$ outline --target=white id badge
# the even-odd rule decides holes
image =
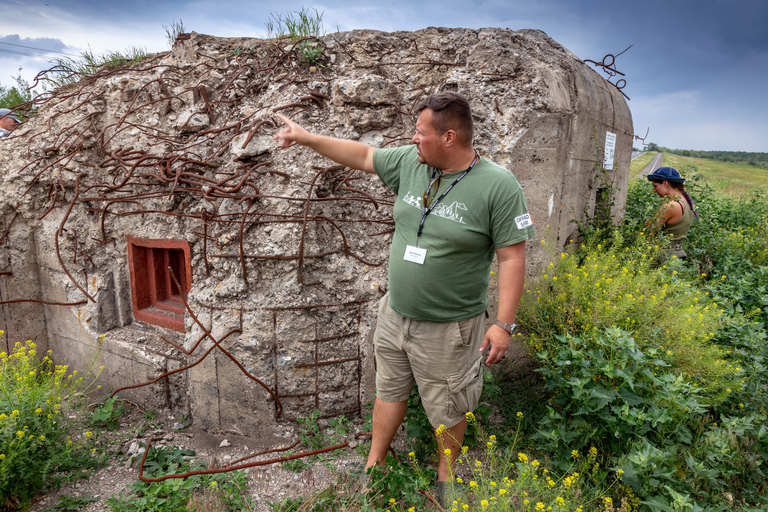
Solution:
[[[516,223],[518,230],[523,229],[527,227],[532,226],[532,221],[529,213],[527,213],[514,218]]]
[[[427,250],[416,246],[407,245],[405,251],[404,260],[412,262],[423,265],[425,260]]]

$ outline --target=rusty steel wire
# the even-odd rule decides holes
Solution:
[[[217,213],[217,201],[231,198],[245,206],[239,220],[238,247],[242,279],[248,283],[246,259],[271,257],[246,254],[244,242],[248,229],[255,224],[278,221],[274,213],[258,206],[261,198],[305,202],[304,214],[283,220],[302,224],[298,254],[287,259],[298,259],[297,271],[299,283],[304,284],[304,260],[322,257],[339,252],[372,266],[385,263],[371,261],[351,251],[342,225],[350,219],[310,214],[310,205],[324,201],[369,202],[375,209],[393,202],[347,183],[355,172],[351,170],[330,197],[313,196],[313,184],[304,199],[261,194],[258,176],[275,175],[291,181],[291,175],[271,167],[272,161],[256,161],[246,158],[233,175],[218,170],[224,164],[217,158],[243,129],[248,130],[240,149],[246,147],[255,135],[265,127],[278,128],[274,120],[255,115],[271,106],[264,106],[242,119],[233,119],[228,92],[239,76],[260,77],[263,84],[277,81],[282,85],[307,82],[299,79],[301,67],[297,48],[304,38],[287,50],[273,46],[269,57],[259,56],[247,64],[235,58],[236,69],[220,89],[204,83],[217,68],[215,58],[200,54],[203,61],[187,69],[160,63],[156,56],[138,68],[105,70],[85,77],[71,86],[44,94],[19,107],[20,111],[68,102],[67,106],[47,118],[46,127],[57,135],[43,149],[43,154],[35,158],[31,143],[44,132],[36,132],[27,141],[27,163],[17,172],[33,174],[23,195],[27,194],[43,180],[50,203],[39,218],[43,218],[60,205],[65,205],[67,194],[73,194],[54,240],[57,257],[65,274],[90,302],[95,302],[94,294],[70,271],[63,257],[59,238],[64,234],[69,216],[76,204],[83,204],[100,218],[101,236],[90,238],[105,244],[113,242],[106,223],[109,216],[183,216],[201,221],[205,275],[210,275],[209,257],[232,257],[228,254],[208,254],[209,238],[216,238],[217,227],[234,221]],[[183,133],[188,119],[178,134],[165,132],[138,120],[137,113],[158,104],[187,108],[197,102],[205,103],[201,113],[208,115],[211,128],[190,134]],[[129,89],[121,100],[121,113],[109,124],[97,127],[96,121],[106,114],[105,110],[87,110],[88,106],[104,98],[92,85],[126,74],[151,76],[140,87]],[[98,164],[98,176],[94,170],[81,172],[74,181],[74,194],[62,177],[89,139],[94,139],[105,156]],[[340,248],[309,255],[305,249],[308,223],[328,223],[339,235]],[[181,214],[172,211],[146,208],[145,203],[153,198],[182,198],[195,195],[212,204],[198,214]],[[137,129],[155,141],[176,144],[172,150],[161,153],[111,145],[112,140],[129,128]],[[285,109],[323,109],[330,96],[310,89],[294,103],[270,107],[272,113]],[[194,154],[195,147],[211,141],[216,143],[209,156]],[[75,234],[72,262],[76,263],[79,252],[94,266],[91,254],[79,250]],[[198,83],[172,94],[173,86],[189,79],[191,74]],[[56,130],[53,123],[61,120],[66,113],[74,120]],[[38,74],[35,83],[60,70],[53,68]],[[391,224],[391,219],[361,219],[360,222]],[[16,216],[16,211],[0,240],[5,238]],[[79,197],[81,180],[84,185],[85,197]],[[391,231],[382,231],[369,236],[382,236]],[[91,206],[95,202],[104,203],[101,207]],[[252,85],[240,98],[256,87]]]
[[[162,440],[162,438],[151,438],[147,444],[141,461],[139,467],[139,473],[138,477],[141,481],[148,482],[158,482],[173,479],[178,479],[185,478],[196,475],[213,474],[217,474],[277,463],[306,457],[340,449],[349,446],[347,442],[324,448],[276,458],[263,461],[259,461],[237,464],[231,464],[226,467],[201,470],[195,470],[184,473],[174,474],[170,474],[159,477],[147,477],[143,476],[144,468],[149,449],[153,442]],[[282,451],[290,449],[290,448],[271,450],[272,451]],[[255,454],[245,458],[250,458],[257,455]]]
[[[616,58],[630,49],[634,45],[631,45],[624,50],[616,55],[612,54],[606,54],[600,62],[589,59],[585,59],[584,62],[592,63],[596,67],[600,67],[608,76],[607,81],[613,85],[627,100],[631,99],[623,92],[623,89],[626,85],[627,81],[623,78],[611,83],[611,78],[617,75],[624,76],[627,75],[617,70],[615,64]]]
[[[649,133],[649,128],[648,126],[645,136],[641,137],[637,135],[634,136],[635,140],[640,140],[645,146],[645,139],[648,137]]]

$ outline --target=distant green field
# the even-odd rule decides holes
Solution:
[[[686,157],[671,154],[664,152],[662,165],[676,168],[685,175],[695,174],[701,177],[703,182],[712,185],[719,193],[735,197],[748,197],[751,192],[761,189],[768,191],[768,170],[740,163],[729,163],[710,159]],[[695,170],[691,171],[690,166],[694,166]],[[644,155],[635,160],[648,156]]]

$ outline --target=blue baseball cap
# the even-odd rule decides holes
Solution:
[[[675,169],[670,167],[662,167],[647,175],[647,179],[651,181],[667,181],[671,183],[684,183],[686,180],[680,176],[679,172]]]

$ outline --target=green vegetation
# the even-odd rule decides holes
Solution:
[[[173,478],[155,482],[145,482],[138,480],[129,486],[129,491],[125,496],[121,490],[118,497],[111,497],[106,501],[112,512],[175,512],[181,510],[205,512],[214,511],[226,511],[239,512],[252,509],[250,499],[244,492],[247,488],[247,473],[239,471],[229,473],[196,475],[185,478]],[[195,455],[194,451],[182,449],[174,446],[156,448],[151,446],[146,458],[144,476],[151,478],[156,478],[171,474],[179,474],[197,470],[207,469],[207,465],[201,461],[193,463],[186,459]]]
[[[324,67],[322,60],[325,54],[325,48],[320,38],[326,34],[322,23],[323,13],[314,8],[303,8],[299,11],[290,12],[285,15],[270,13],[270,19],[266,24],[268,38],[273,39],[289,38],[294,45],[300,60],[316,66]]]
[[[166,39],[170,48],[174,45],[179,34],[186,33],[188,29],[184,26],[183,20],[180,18],[178,22],[174,18],[170,25],[162,25],[166,35]]]
[[[718,193],[733,197],[747,197],[753,192],[768,189],[768,169],[757,168],[744,163],[729,163],[710,159],[679,156],[664,152],[663,165],[674,167],[682,172],[688,177],[697,176],[703,183],[711,185]]]
[[[111,52],[101,55],[95,55],[90,51],[84,51],[78,59],[68,58],[54,59],[54,67],[43,76],[42,81],[44,85],[56,88],[75,83],[85,77],[94,75],[101,71],[121,68],[135,65],[148,55],[145,49],[133,47],[123,52]]]
[[[85,429],[83,425],[71,419],[70,415],[83,409],[84,396],[99,371],[89,371],[82,377],[75,371],[68,373],[67,366],[54,366],[48,354],[39,361],[35,343],[29,342],[15,344],[12,354],[0,353],[0,504],[26,506],[36,492],[48,488],[57,488],[64,482],[75,481],[104,464],[103,448],[98,442],[99,432]]]
[[[19,75],[14,78],[16,85],[9,88],[5,87],[0,84],[0,108],[11,108],[29,102],[33,99],[32,93],[28,82]],[[20,120],[24,120],[32,115],[33,111],[25,109],[15,112]]]
[[[120,400],[115,397],[111,397],[103,404],[96,407],[93,413],[87,413],[88,419],[91,426],[108,430],[114,430],[118,427],[120,418],[126,411]]]
[[[757,152],[729,151],[712,151],[679,149],[672,149],[657,145],[656,143],[649,143],[646,149],[649,151],[657,151],[685,157],[692,157],[698,159],[706,159],[729,163],[742,163],[750,166],[768,169],[768,153]]]
[[[725,505],[723,493],[710,493],[697,472],[707,464],[701,459],[710,455],[700,449],[717,437],[723,426],[718,427],[717,411],[733,411],[746,388],[745,362],[732,359],[733,337],[724,345],[718,332],[731,321],[726,297],[713,294],[695,262],[670,261],[665,265],[659,255],[665,244],[656,234],[639,231],[638,221],[658,209],[659,199],[648,195],[648,185],[644,179],[630,185],[627,221],[612,232],[593,232],[583,245],[557,257],[525,291],[519,320],[528,330],[528,341],[535,351],[549,397],[546,412],[542,415],[531,438],[559,470],[568,463],[568,451],[596,447],[605,455],[600,462],[622,470],[622,480],[639,498],[661,510],[680,496],[695,502],[705,496],[703,503]],[[715,480],[734,468],[723,466],[705,468]],[[738,470],[738,479],[749,475],[746,464]],[[763,442],[760,432],[749,444]],[[763,225],[768,219],[768,210],[764,210]],[[767,473],[756,478],[765,480]]]
[[[313,38],[322,37],[325,33],[322,21],[324,12],[320,12],[315,8],[303,8],[299,11],[290,12],[284,15],[280,13],[270,13],[270,20],[266,21],[267,34],[269,39],[279,39],[285,37],[289,37],[294,42],[304,38]]]
[[[342,443],[344,439],[352,430],[352,425],[343,415],[328,420],[328,429],[324,431],[319,422],[321,411],[316,409],[309,416],[296,419],[301,430],[300,439],[304,450],[312,451]],[[333,454],[319,454],[313,456],[291,460],[282,463],[283,467],[293,471],[300,471],[318,461],[328,461],[333,458]],[[293,454],[293,450],[287,452],[288,455]]]
[[[94,497],[89,494],[77,497],[69,496],[59,496],[57,504],[47,509],[46,512],[55,512],[78,511],[82,509],[90,503],[99,501],[99,497]]]

